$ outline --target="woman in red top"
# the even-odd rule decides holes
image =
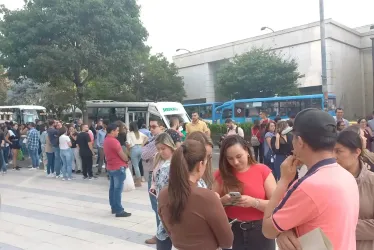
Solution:
[[[233,135],[227,137],[222,144],[219,162],[219,169],[215,174],[215,180],[213,184],[213,190],[220,195],[222,204],[224,205],[227,216],[231,220],[238,219],[232,224],[232,229],[234,236],[233,250],[255,249],[256,250],[275,250],[275,241],[267,239],[262,235],[262,225],[263,213],[272,193],[276,187],[275,179],[270,170],[267,166],[256,162],[252,157],[250,153],[250,147],[244,139],[237,135]],[[240,198],[231,198],[230,193],[233,195],[237,192],[241,194]]]

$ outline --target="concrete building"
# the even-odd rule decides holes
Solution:
[[[312,23],[263,35],[212,47],[180,55],[174,56],[173,60],[179,69],[179,74],[184,77],[185,87],[187,95],[186,101],[196,101],[200,99],[209,102],[218,101],[216,96],[214,87],[217,69],[226,61],[238,54],[247,52],[254,47],[261,47],[279,51],[297,60],[300,74],[305,74],[304,78],[299,79],[300,93],[305,94],[322,93],[321,76],[320,29],[319,22]],[[371,29],[371,25],[355,28],[349,28],[328,18],[326,22],[327,77],[328,92],[337,95],[337,106],[344,108],[347,117],[351,119],[370,114],[374,109],[373,65],[372,56],[372,39],[374,39],[374,29]]]

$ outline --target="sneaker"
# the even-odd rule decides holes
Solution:
[[[141,179],[142,182],[146,182],[144,175]]]
[[[89,177],[89,180],[94,180],[99,179],[97,177],[93,176],[94,177]]]
[[[79,170],[75,172],[77,173],[75,174],[79,174],[82,173],[82,172],[83,171]]]
[[[44,172],[47,173],[47,169],[44,169]]]
[[[58,179],[61,177],[56,175],[55,178]]]
[[[89,178],[84,176],[83,179],[85,180]]]
[[[132,214],[124,211],[122,213],[114,215],[116,216],[114,217],[130,217],[131,215]]]
[[[67,179],[63,178],[60,180],[64,181]]]
[[[6,171],[2,171],[2,175],[5,175],[7,172]]]
[[[69,178],[66,180],[70,181],[73,179]]]
[[[37,170],[39,168],[35,168],[33,167],[28,170]]]

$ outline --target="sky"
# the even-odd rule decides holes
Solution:
[[[261,27],[267,26],[276,31],[314,22],[319,20],[319,0],[314,0],[137,0],[141,8],[141,19],[149,34],[147,44],[152,47],[152,53],[162,53],[171,61],[172,56],[182,52],[175,52],[179,47],[193,51],[263,34],[270,31],[260,31]],[[340,23],[352,28],[374,23],[373,13],[374,9],[374,0],[325,0],[325,18],[331,18]],[[11,9],[21,8],[24,0],[0,0],[0,3]]]

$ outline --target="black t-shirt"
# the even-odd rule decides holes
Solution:
[[[166,130],[166,134],[167,132],[171,137],[174,143],[176,144],[177,142],[181,142],[181,137],[179,133],[173,129],[170,129]]]
[[[4,140],[4,147],[5,145],[5,137],[3,132],[1,130],[0,132],[0,147],[1,145],[1,144]]]
[[[79,147],[79,152],[81,156],[92,156],[92,152],[89,146],[89,142],[91,142],[91,140],[89,134],[86,132],[82,132],[78,134],[77,138],[76,143]]]

